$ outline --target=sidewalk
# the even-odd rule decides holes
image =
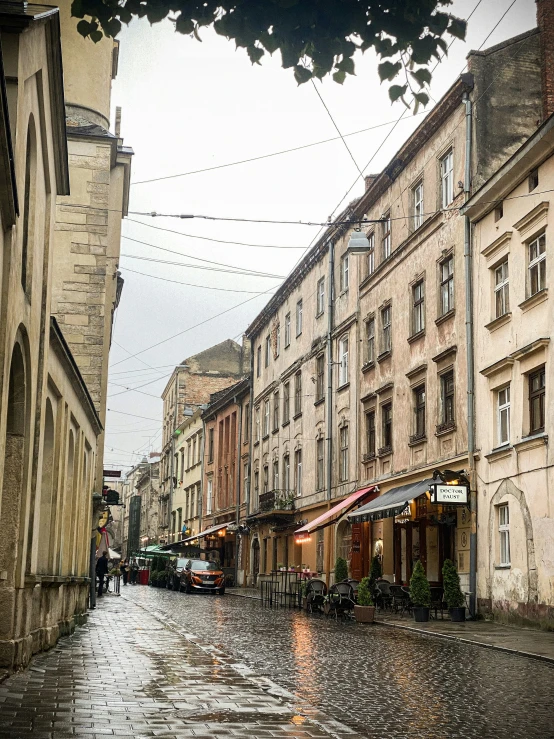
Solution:
[[[125,597],[107,596],[92,613],[88,623],[60,641],[50,652],[36,656],[27,670],[11,676],[0,685],[0,739],[65,739],[69,737],[126,737],[136,739],[159,737],[165,739],[231,737],[303,737],[343,737],[361,739],[359,734],[310,707],[294,705],[294,697],[267,678],[259,676],[203,639],[186,633],[182,625],[169,621],[163,622],[150,611]]]
[[[444,619],[432,620],[427,623],[416,623],[409,615],[397,616],[389,614],[376,614],[376,623],[384,625],[439,637],[452,639],[488,648],[496,649],[538,659],[554,662],[554,632],[547,632],[528,628],[507,626],[502,624],[480,620],[461,623],[452,623],[446,613]],[[227,590],[229,594],[261,601],[260,591],[255,588],[235,588]]]

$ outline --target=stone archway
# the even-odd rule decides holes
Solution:
[[[492,590],[494,559],[493,549],[495,540],[495,508],[505,496],[510,495],[518,502],[524,523],[527,561],[528,593],[528,602],[536,603],[538,599],[538,583],[534,543],[533,530],[530,512],[527,503],[524,492],[515,486],[511,480],[505,479],[500,484],[489,503],[489,575],[487,579],[487,594],[490,599],[493,595]]]

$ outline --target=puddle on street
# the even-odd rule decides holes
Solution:
[[[221,709],[221,710],[210,712],[204,712],[192,710],[180,710],[173,713],[173,717],[192,723],[242,723],[247,724],[260,722],[280,724],[289,723],[298,725],[300,717],[289,710],[265,712],[253,711],[234,711],[230,709]]]

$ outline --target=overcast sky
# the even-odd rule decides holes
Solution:
[[[121,106],[124,143],[134,149],[130,211],[285,221],[323,221],[364,191],[361,178],[341,204],[359,173],[341,139],[247,163],[138,185],[142,181],[202,170],[336,138],[337,130],[311,83],[297,87],[291,71],[280,68],[280,54],[265,58],[260,66],[252,66],[244,50],[209,30],[201,31],[202,43],[175,33],[169,20],[151,27],[145,19],[133,21],[120,35],[119,72],[112,91],[112,107]],[[307,226],[145,217],[130,214],[123,224],[120,268],[126,283],[116,315],[109,384],[105,465],[126,470],[150,450],[160,450],[162,402],[159,397],[174,364],[227,338],[238,339],[255,316],[319,231]],[[316,86],[342,135],[370,129],[345,138],[357,164],[364,173],[378,172],[425,116],[407,113],[377,154],[377,150],[402,112],[402,103],[390,105],[386,84],[380,86],[374,53],[356,56],[356,77],[348,77],[342,88],[329,78]],[[486,42],[486,48],[536,26],[533,0],[499,0],[455,0],[451,12],[466,19],[478,3],[470,22],[466,42],[456,41],[434,74],[430,92],[436,102],[463,70],[469,50],[479,48],[505,12],[509,11]],[[279,277],[229,274],[226,266]],[[265,248],[209,241],[205,238],[285,248]],[[153,259],[192,265],[186,267],[149,261]],[[180,332],[184,332],[154,348],[148,348]],[[222,315],[195,328],[197,324],[218,314]]]

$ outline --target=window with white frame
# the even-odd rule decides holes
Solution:
[[[283,424],[288,423],[290,419],[290,383],[286,382],[283,386]]]
[[[302,411],[302,377],[301,372],[297,372],[295,376],[295,387],[294,410],[295,416],[299,415]]]
[[[259,484],[260,480],[259,479],[259,470],[255,470],[254,473],[254,507],[257,507],[257,504],[259,500]]]
[[[529,390],[529,433],[532,434],[543,432],[545,428],[545,367],[544,366],[529,374],[528,380]]]
[[[269,468],[267,464],[263,466],[263,482],[262,480],[263,488],[263,493],[267,493],[269,489]]]
[[[290,312],[286,314],[285,319],[284,342],[285,348],[290,347],[291,339],[291,316]]]
[[[454,197],[453,168],[453,153],[451,149],[440,161],[440,166],[441,208],[445,208],[452,202]]]
[[[281,340],[280,331],[280,324],[278,324],[275,331],[276,335],[275,357],[278,357],[280,353],[280,344]]]
[[[325,278],[323,277],[318,280],[316,294],[316,315],[319,316],[323,314],[325,310]]]
[[[497,445],[501,446],[509,443],[510,439],[510,385],[502,388],[497,391]]]
[[[261,358],[261,354],[262,350],[261,345],[257,347],[257,360],[256,373],[257,377],[260,377],[261,373],[261,362],[262,364]]]
[[[316,480],[316,490],[322,490],[325,485],[324,458],[324,446],[325,442],[324,438],[318,438],[316,446],[317,446],[317,457]]]
[[[299,498],[302,494],[302,450],[298,448],[295,452],[295,482],[296,494]]]
[[[303,313],[303,302],[301,298],[297,303],[296,308],[296,336],[298,336],[302,333]]]
[[[206,508],[207,515],[212,514],[213,500],[213,480],[208,478],[207,485]]]
[[[349,380],[348,366],[349,344],[349,336],[343,336],[339,342],[339,359],[340,363],[339,370],[339,387],[345,385]]]
[[[415,186],[412,191],[413,203],[413,222],[414,230],[416,230],[423,224],[424,216],[423,186],[423,182],[421,179]]]
[[[392,347],[391,334],[392,330],[391,323],[392,313],[391,306],[389,305],[381,309],[381,334],[382,332],[381,341],[381,353],[385,353],[390,352]]]
[[[260,408],[259,406],[255,408],[255,441],[258,442],[260,441],[261,432],[260,425]]]
[[[451,254],[440,263],[440,305],[441,315],[445,315],[454,309],[454,276],[453,272],[454,268],[454,258]]]
[[[366,320],[366,363],[373,363],[375,360],[375,320],[373,317]]]
[[[325,396],[325,354],[320,354],[316,359],[316,402],[322,400]]]
[[[273,430],[276,431],[279,427],[279,410],[280,402],[279,391],[275,391],[273,395]]]
[[[340,291],[342,292],[348,290],[349,286],[349,255],[344,255],[341,260],[340,265]]]
[[[528,272],[529,276],[528,281],[528,287],[529,297],[537,293],[546,288],[546,240],[545,233],[528,244],[528,257],[529,261]]]
[[[423,280],[420,280],[412,286],[412,334],[415,335],[421,332],[425,329],[425,288]]]
[[[494,276],[495,284],[494,289],[495,311],[495,318],[499,318],[509,312],[509,282],[508,261],[507,257],[505,260],[494,268]]]
[[[339,471],[339,481],[344,482],[348,480],[349,467],[348,442],[349,437],[348,430],[348,425],[343,425],[340,429],[339,433],[340,437],[340,448]]]
[[[271,349],[271,338],[270,334],[268,334],[265,340],[265,359],[264,363],[266,368],[268,367],[270,363]]]
[[[368,276],[372,274],[375,270],[375,232],[373,231],[367,235],[368,240],[368,244],[367,263]]]
[[[269,434],[270,418],[270,402],[268,398],[264,402],[264,406],[263,429],[263,435],[264,437]]]
[[[287,493],[291,490],[290,477],[290,457],[288,453],[283,456],[283,488]]]
[[[391,236],[391,217],[390,212],[383,216],[382,229],[382,249],[383,259],[386,259],[390,256],[392,243]]]
[[[510,549],[510,529],[509,504],[504,504],[499,506],[498,507],[498,521],[500,566],[508,566],[511,564]]]
[[[381,408],[382,420],[382,439],[383,447],[378,451],[381,453],[386,453],[392,451],[392,404],[390,401],[389,403],[383,404]]]
[[[366,454],[368,458],[375,457],[376,451],[376,438],[375,415],[375,410],[366,411],[365,417],[366,425]]]
[[[273,463],[273,490],[279,490],[279,464],[277,460],[276,459]]]

